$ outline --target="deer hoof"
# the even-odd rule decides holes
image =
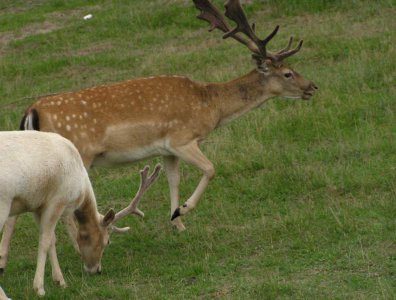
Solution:
[[[174,212],[171,218],[171,222],[172,221],[176,218],[180,216],[180,208],[177,208]]]
[[[64,279],[60,279],[62,280],[54,280],[54,283],[62,288],[66,288],[67,286],[67,285]]]
[[[3,275],[4,273],[4,268],[0,268],[0,275]]]
[[[44,288],[38,288],[37,287],[36,292],[39,297],[41,297],[45,296],[45,292]]]
[[[183,224],[180,219],[181,218],[176,218],[175,220],[171,221],[172,227],[175,231],[181,232],[186,230],[185,226]]]

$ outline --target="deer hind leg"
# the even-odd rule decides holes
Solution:
[[[12,216],[14,217],[8,217],[4,225],[4,228],[1,241],[0,244],[0,274],[3,273],[6,266],[8,257],[9,249],[10,244],[13,233],[17,218],[17,216]]]
[[[63,212],[64,207],[55,207],[51,206],[46,208],[42,214],[36,214],[36,217],[39,221],[40,232],[39,241],[39,245],[36,271],[33,284],[33,288],[39,296],[45,296],[44,283],[44,276],[46,259],[51,247],[54,247],[50,250],[54,252],[56,257],[55,244],[55,228],[58,221]],[[53,270],[57,268],[60,269],[57,259],[53,262],[53,253],[50,253],[51,264],[57,264],[57,266],[52,265]]]
[[[203,175],[197,187],[193,193],[183,206],[178,207],[174,212],[172,216],[171,220],[173,220],[180,216],[184,215],[191,210],[195,208],[199,200],[207,186],[209,182],[214,176],[214,169],[213,165],[205,156],[200,150],[196,141],[191,143],[184,146],[173,149],[173,152],[180,158],[188,163],[192,164],[199,168],[203,173]]]
[[[168,181],[169,186],[170,190],[171,204],[171,217],[174,212],[179,206],[179,186],[180,182],[179,163],[179,158],[175,156],[164,156],[164,167]],[[172,225],[178,230],[181,231],[185,230],[185,227],[181,221],[181,217],[177,217],[171,221]]]

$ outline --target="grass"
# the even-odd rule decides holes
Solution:
[[[213,133],[203,145],[203,150],[215,164],[216,175],[195,211],[183,219],[188,230],[180,235],[169,227],[169,197],[165,175],[150,191],[141,205],[146,214],[144,221],[132,218],[122,221],[133,229],[125,236],[114,236],[103,258],[103,273],[99,276],[88,276],[67,238],[62,223],[58,227],[58,257],[69,288],[61,290],[51,282],[49,262],[45,278],[47,299],[173,299],[217,298],[234,299],[396,299],[396,105],[395,0],[374,1],[277,1],[257,1],[246,7],[248,16],[256,21],[259,34],[263,35],[279,23],[281,31],[271,44],[274,49],[282,47],[291,33],[305,40],[303,51],[289,60],[293,67],[320,87],[320,91],[311,102],[272,100],[265,107]],[[0,130],[15,130],[26,107],[39,95],[66,91],[148,75],[177,74],[204,81],[224,81],[242,75],[252,68],[247,50],[230,40],[223,41],[218,33],[206,33],[207,25],[195,18],[197,13],[190,2],[182,0],[124,1],[25,1],[3,0],[0,5]],[[19,218],[6,272],[0,279],[0,284],[12,299],[35,299],[32,284],[35,269],[37,248],[37,229],[30,215],[26,214]],[[114,207],[118,209],[128,203],[138,185],[138,171],[144,163],[116,169],[94,169],[90,173],[101,211]],[[200,177],[199,172],[188,165],[182,165],[181,199],[185,199],[192,192]],[[82,17],[90,12],[95,16],[91,21],[83,21]]]

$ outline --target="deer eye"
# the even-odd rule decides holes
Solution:
[[[284,77],[287,78],[292,78],[293,76],[292,72],[286,72],[288,73],[284,73]]]

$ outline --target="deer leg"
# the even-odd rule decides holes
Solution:
[[[67,287],[67,285],[65,281],[61,270],[59,264],[56,251],[56,237],[54,233],[49,251],[49,256],[51,264],[52,270],[52,278],[54,282],[63,288]]]
[[[11,299],[7,297],[7,296],[1,287],[0,288],[0,300],[11,300]]]
[[[175,156],[164,156],[164,166],[165,172],[167,177],[170,190],[171,204],[171,217],[174,212],[179,206],[179,186],[180,182],[179,163],[179,158]],[[177,230],[181,231],[185,230],[185,227],[181,221],[181,217],[177,217],[171,221],[172,224]]]
[[[17,218],[17,216],[8,217],[4,225],[4,228],[2,237],[0,245],[0,274],[4,272],[4,269],[7,263],[9,248],[14,229]]]
[[[36,292],[39,296],[45,296],[44,283],[44,278],[45,266],[47,255],[55,240],[53,238],[55,234],[55,229],[57,222],[62,214],[65,206],[59,207],[51,207],[46,208],[42,214],[37,214],[36,217],[39,221],[40,230],[37,263],[36,271],[33,283],[33,287]]]
[[[73,216],[68,215],[63,218],[63,223],[65,224],[66,230],[68,234],[73,246],[76,251],[76,252],[80,254],[80,250],[77,242],[77,238],[78,230]]]
[[[49,256],[51,264],[52,270],[52,275],[53,281],[59,285],[64,288],[67,286],[60,268],[59,263],[57,256],[56,249],[56,237],[55,232],[52,237],[51,246],[50,244],[49,252]],[[40,216],[39,212],[34,214],[36,222],[40,225]]]
[[[187,213],[191,210],[195,208],[199,200],[207,186],[209,182],[214,176],[215,171],[213,165],[205,156],[200,150],[196,141],[191,143],[184,146],[173,149],[173,151],[177,156],[185,161],[194,165],[200,169],[203,173],[203,176],[200,181],[197,187],[193,193],[183,206],[181,206],[175,210],[173,214],[171,219],[173,220],[178,217]]]

